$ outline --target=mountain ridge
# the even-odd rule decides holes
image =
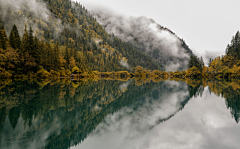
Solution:
[[[147,47],[144,39],[138,38],[134,39],[137,44],[132,43],[130,39],[126,41],[118,37],[114,34],[106,32],[102,25],[98,23],[97,19],[81,4],[67,0],[20,0],[16,2],[0,0],[0,6],[1,10],[0,17],[0,25],[3,26],[1,30],[1,38],[0,53],[4,58],[0,68],[5,76],[15,76],[19,74],[31,76],[37,73],[47,75],[49,71],[58,76],[65,76],[75,72],[84,72],[91,73],[95,71],[107,72],[112,71],[130,71],[134,72],[135,67],[140,66],[148,70],[164,69],[172,69],[167,65],[163,66],[164,60],[178,68],[183,66],[180,62],[187,66],[186,62],[188,58],[187,54],[178,50],[178,52],[175,57],[170,54],[166,55],[166,51],[170,49],[176,50],[176,48],[169,48],[162,53],[153,48],[153,52],[151,48],[157,45],[151,41]],[[178,45],[175,40],[171,43],[167,42],[177,38],[169,31],[164,31],[168,36],[163,35],[164,39],[163,42],[167,44],[165,47],[173,45],[178,47],[181,40],[177,39]],[[138,20],[144,25],[148,22],[153,25],[153,20],[140,18]],[[153,31],[149,30],[148,38],[156,42]],[[157,30],[159,26],[155,24],[151,27]],[[143,44],[143,48],[147,50],[145,51],[139,47],[139,43]],[[18,40],[19,46],[16,46],[15,40]],[[9,52],[15,55],[9,57]],[[134,34],[129,37],[135,37]],[[135,27],[143,27],[139,25]],[[184,56],[179,58],[180,55]]]
[[[7,34],[6,40],[2,40],[4,45],[0,45],[0,47],[4,50],[0,51],[5,57],[9,51],[13,50],[16,55],[16,59],[26,59],[20,62],[15,60],[14,62],[9,60],[4,61],[4,65],[2,67],[4,72],[7,72],[13,75],[19,74],[30,75],[30,73],[36,73],[43,68],[50,72],[52,70],[59,72],[61,76],[73,71],[73,69],[76,65],[80,72],[85,72],[90,73],[93,71],[109,72],[110,71],[134,71],[134,68],[139,65],[148,70],[164,69],[162,65],[154,61],[150,57],[134,48],[131,44],[124,42],[113,35],[105,32],[105,30],[88,11],[85,7],[78,3],[67,0],[33,0],[29,1],[25,0],[19,0],[16,4],[9,1],[0,0],[1,13],[0,14],[0,25],[4,27],[1,36],[5,38],[5,30]],[[21,40],[21,45],[17,50],[15,44],[10,42],[15,40],[12,35],[13,40],[9,40],[11,30],[12,32],[14,24],[16,27],[14,33],[19,33]],[[59,66],[53,66],[54,55],[57,55],[57,60],[61,62],[55,64]],[[29,53],[31,58],[31,63],[26,63],[27,56]],[[52,54],[54,47],[60,50],[57,54]],[[14,68],[7,68],[5,65],[14,66]],[[35,48],[27,49],[28,45]],[[28,34],[32,36],[30,40]],[[40,72],[46,72],[44,69]],[[32,37],[34,37],[34,41],[32,41]],[[25,37],[27,41],[23,41]],[[17,66],[18,71],[15,70]],[[46,53],[43,55],[40,53]]]
[[[126,16],[118,14],[113,13],[109,13],[105,11],[92,10],[91,12],[93,16],[95,16],[98,21],[105,29],[108,33],[112,33],[119,38],[124,41],[133,44],[134,47],[150,56],[156,61],[163,64],[167,70],[172,71],[183,70],[187,70],[187,63],[190,57],[193,53],[184,40],[179,38],[174,32],[169,29],[158,24],[152,19],[150,19],[144,16],[138,17]]]

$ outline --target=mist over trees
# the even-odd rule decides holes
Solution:
[[[188,61],[192,52],[183,39],[180,39],[177,35],[167,28],[162,26],[158,24],[152,19],[147,18],[142,16],[143,17],[130,17],[101,11],[97,10],[93,10],[92,13],[96,18],[103,26],[108,33],[112,33],[119,38],[126,42],[133,44],[135,48],[145,53],[157,62],[158,62],[164,65],[166,70],[169,71],[186,70]]]
[[[22,74],[30,76],[31,74],[39,72],[41,74],[49,75],[51,72],[57,76],[61,75],[64,76],[74,71],[90,73],[95,70],[100,71],[118,71],[123,70],[134,71],[133,69],[139,65],[149,70],[160,69],[164,69],[161,63],[153,61],[151,57],[141,52],[135,48],[129,43],[127,43],[118,38],[113,34],[108,34],[105,30],[89,12],[81,4],[72,2],[68,0],[58,0],[30,1],[22,0],[17,2],[18,6],[13,3],[2,1],[0,5],[2,13],[0,14],[1,40],[1,56],[5,58],[1,58],[1,74],[4,76],[8,76]],[[16,60],[12,60],[8,53],[14,54]],[[33,11],[37,4],[40,7]]]
[[[239,30],[232,38],[231,42],[227,45],[226,50],[226,55],[218,56],[214,59],[210,58],[208,63],[208,67],[204,65],[203,59],[198,57],[194,55],[191,55],[188,64],[188,68],[189,68],[186,72],[187,75],[183,75],[186,77],[191,77],[218,78],[225,78],[229,79],[236,78],[240,79],[240,39]]]

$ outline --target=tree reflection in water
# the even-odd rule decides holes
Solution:
[[[102,122],[107,115],[112,114],[127,106],[131,113],[137,110],[143,111],[141,115],[135,116],[136,120],[140,119],[146,124],[142,130],[151,129],[160,123],[165,121],[173,116],[187,104],[191,97],[201,96],[204,90],[204,87],[209,86],[209,91],[225,98],[227,107],[237,122],[239,121],[239,93],[240,83],[236,81],[232,82],[226,81],[185,80],[177,82],[175,81],[128,80],[127,82],[107,80],[91,81],[86,80],[80,81],[72,81],[68,79],[63,79],[59,80],[7,80],[1,81],[0,88],[0,148],[7,148],[67,148],[80,143],[85,140],[88,135]],[[142,125],[138,125],[139,130],[141,130]]]

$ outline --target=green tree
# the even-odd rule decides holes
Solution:
[[[54,48],[53,53],[53,59],[52,57],[53,61],[53,67],[55,70],[59,70],[60,68],[60,53],[59,46],[58,42],[57,42]]]
[[[15,37],[15,45],[17,49],[20,49],[21,47],[21,41],[18,30],[15,24],[14,25],[12,29]]]
[[[16,49],[15,36],[14,32],[12,31],[14,30],[11,30],[9,38],[10,46],[15,49]]]
[[[27,26],[25,25],[24,33],[22,39],[22,53],[26,53],[24,52],[28,51],[29,43],[29,39],[28,41],[29,37],[27,29]]]
[[[34,48],[34,42],[33,35],[33,31],[31,27],[30,25],[30,27],[28,39],[28,45],[27,50],[29,53],[31,55],[35,58],[37,58],[37,53],[35,49]]]
[[[2,49],[4,49],[5,51],[6,47],[6,43],[8,39],[7,38],[6,31],[5,33],[4,26],[2,26],[0,30],[0,39],[1,43],[0,44],[2,45],[0,45]]]
[[[233,36],[230,44],[228,46],[227,44],[226,53],[227,55],[232,56],[238,59],[240,59],[240,34],[238,30],[236,34],[234,35],[236,36]]]
[[[64,55],[64,59],[66,60],[66,68],[69,69],[70,59],[69,51],[68,46],[68,45],[67,43]]]
[[[18,30],[16,26],[17,25],[14,25],[10,33],[9,40],[9,42],[12,48],[16,49],[20,49],[21,47],[21,40],[19,35]]]

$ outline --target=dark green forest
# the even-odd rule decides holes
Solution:
[[[7,11],[6,16],[4,13],[0,13],[0,25],[1,29],[0,34],[0,76],[7,77],[21,77],[46,76],[68,76],[72,73],[92,73],[92,71],[99,71],[103,72],[112,71],[119,71],[123,70],[134,71],[134,68],[139,65],[149,70],[160,69],[164,69],[162,65],[152,60],[151,57],[134,48],[130,43],[125,43],[112,34],[108,34],[104,29],[90,13],[81,4],[69,1],[70,0],[44,0],[48,9],[50,11],[49,20],[44,19],[37,15],[31,12],[31,8],[27,9],[14,10],[9,6],[7,9],[0,4],[0,8]],[[26,8],[31,7],[26,4]]]

